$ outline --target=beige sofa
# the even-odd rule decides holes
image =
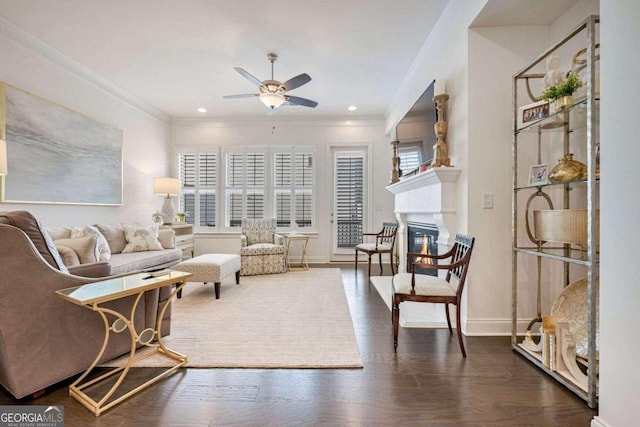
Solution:
[[[0,212],[0,382],[15,398],[22,398],[86,370],[98,353],[104,340],[104,325],[97,314],[56,297],[54,291],[101,280],[106,277],[91,278],[78,275],[104,273],[110,270],[108,262],[89,263],[66,268],[51,238],[41,225],[28,211]],[[135,326],[138,331],[155,326],[159,309],[171,294],[171,286],[146,292],[141,300],[134,315]],[[165,249],[155,254],[145,254],[149,257],[121,257],[115,253],[111,260],[116,270],[163,267],[177,260],[180,251],[176,249]],[[131,343],[128,334],[112,334],[101,361],[106,361],[129,351]],[[113,301],[108,306],[120,312],[130,311],[135,296]],[[170,308],[162,319],[162,335],[170,333]]]
[[[182,250],[175,248],[175,232],[170,229],[160,229],[158,239],[162,246],[162,250],[151,250],[126,253],[122,252],[127,243],[123,224],[92,224],[105,238],[109,248],[110,256],[108,260],[110,267],[110,274],[121,274],[136,271],[147,271],[165,268],[177,264],[182,259]],[[64,241],[68,242],[72,237],[73,230],[81,230],[84,226],[75,227],[46,227],[47,231],[57,246],[57,242]],[[93,258],[92,262],[99,261]],[[65,262],[69,268],[74,266],[69,265]],[[80,261],[84,257],[79,257]]]

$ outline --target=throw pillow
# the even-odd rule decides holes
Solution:
[[[93,235],[84,237],[72,239],[60,239],[53,242],[57,246],[61,246],[70,248],[76,252],[81,264],[97,262],[97,240],[96,236]]]
[[[119,224],[94,224],[95,226],[106,239],[110,248],[111,254],[117,254],[122,252],[127,243],[125,237],[123,227]]]
[[[126,253],[146,251],[164,250],[157,237],[157,227],[153,225],[149,226],[141,226],[125,224],[123,226],[127,243],[125,247],[122,251],[122,253]]]
[[[78,255],[74,250],[70,248],[65,246],[57,245],[56,247],[64,263],[68,268],[73,266],[80,265],[80,261]]]
[[[91,225],[85,225],[83,228],[75,227],[71,230],[70,237],[73,238],[77,238],[94,235],[97,239],[97,252],[98,250],[97,259],[100,261],[109,261],[111,257],[111,252],[107,241],[103,234],[95,227]]]

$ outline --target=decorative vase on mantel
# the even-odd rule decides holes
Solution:
[[[555,110],[559,112],[568,107],[572,106],[574,103],[574,99],[572,95],[566,95],[560,97],[556,99],[554,104],[555,106]]]

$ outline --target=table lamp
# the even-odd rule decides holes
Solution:
[[[164,219],[164,225],[172,225],[176,214],[174,204],[171,196],[180,195],[181,183],[179,179],[175,178],[154,178],[154,194],[159,195],[166,195],[163,205],[161,209],[161,213]]]

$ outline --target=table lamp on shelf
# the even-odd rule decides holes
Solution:
[[[0,176],[8,175],[7,174],[7,154],[6,145],[5,141],[4,141],[0,139]]]
[[[154,178],[154,194],[159,195],[165,195],[164,203],[161,209],[161,213],[164,219],[164,224],[169,225],[173,224],[176,213],[172,198],[171,196],[175,196],[180,194],[181,186],[180,180],[176,178]]]

